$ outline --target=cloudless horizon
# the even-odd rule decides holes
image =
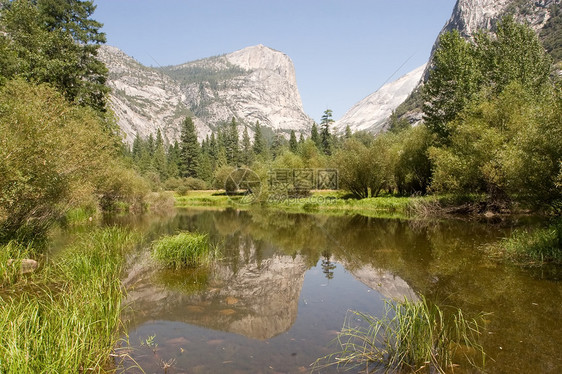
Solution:
[[[287,54],[293,60],[299,90],[305,112],[318,122],[325,109],[332,109],[335,120],[339,119],[355,104],[384,85],[426,63],[437,36],[452,13],[456,0],[400,0],[394,1],[372,0],[209,0],[204,1],[154,0],[95,0],[97,8],[92,17],[105,25],[102,29],[107,35],[107,44],[117,47],[146,66],[160,66],[173,65],[232,52],[250,46],[261,44]]]

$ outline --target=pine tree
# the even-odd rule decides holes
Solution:
[[[180,163],[181,165],[180,156],[180,147],[177,141],[168,148],[167,157],[167,170],[169,178],[176,178],[180,176]]]
[[[196,130],[191,117],[186,117],[182,124],[180,140],[180,159],[181,163],[180,172],[183,177],[197,177],[197,172],[199,164],[200,150],[200,146],[197,137]]]
[[[158,129],[155,143],[155,147],[153,159],[153,164],[156,171],[159,175],[162,181],[168,178],[168,170],[166,151],[164,143],[160,129]]]
[[[299,145],[300,145],[304,144],[305,140],[303,133],[301,131],[299,138]]]
[[[106,41],[105,33],[100,32],[102,24],[90,18],[96,7],[92,1],[70,0],[27,0],[19,1],[2,2],[0,45],[5,46],[5,50],[10,52],[10,58],[4,61],[8,63],[0,67],[0,76],[10,79],[18,75],[29,81],[45,83],[49,83],[65,96],[68,101],[91,107],[100,112],[105,112],[106,98],[109,89],[105,84],[107,77],[107,69],[103,63],[97,59],[98,46]]]
[[[243,165],[250,166],[253,160],[253,153],[249,135],[247,129],[247,127],[244,127],[244,130],[242,140],[241,162]]]
[[[266,147],[265,140],[262,133],[261,127],[259,121],[256,121],[254,132],[254,136],[253,151],[255,155],[261,155],[261,156],[265,155],[266,151]]]
[[[137,164],[140,160],[141,156],[141,151],[142,143],[141,145],[142,140],[140,137],[139,133],[137,131],[132,147],[132,154],[133,162]]]
[[[239,160],[239,142],[237,124],[235,118],[233,117],[229,127],[228,128],[226,135],[225,143],[227,160],[228,164],[234,166],[238,166]]]
[[[291,130],[290,135],[289,143],[289,147],[290,151],[296,154],[298,150],[298,145],[295,132],[293,131],[295,130]]]
[[[321,149],[326,155],[330,155],[332,147],[332,142],[330,130],[330,126],[334,121],[332,118],[332,109],[327,109],[324,113],[321,119]]]
[[[320,136],[318,132],[318,128],[316,123],[313,123],[311,130],[311,134],[310,138],[314,143],[318,149],[321,149],[322,148]]]

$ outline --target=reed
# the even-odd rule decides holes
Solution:
[[[528,265],[549,263],[562,264],[562,220],[558,220],[547,227],[530,230],[517,230],[508,238],[502,240],[499,245],[499,253],[512,262]]]
[[[343,327],[336,340],[340,349],[336,352],[319,359],[314,364],[315,370],[335,365],[339,368],[349,369],[364,368],[367,373],[373,370],[404,372],[446,373],[458,366],[469,366],[483,369],[485,362],[485,355],[479,342],[480,330],[478,319],[466,319],[459,309],[448,315],[436,305],[430,304],[423,298],[418,302],[406,301],[400,302],[385,301],[385,315],[381,318],[355,311],[349,311]]]
[[[190,267],[196,267],[210,264],[216,253],[216,249],[211,248],[207,234],[185,232],[174,235],[165,236],[161,238],[153,244],[153,257],[166,267],[176,269]]]
[[[110,355],[119,337],[123,292],[120,279],[126,249],[132,245],[134,238],[129,232],[118,228],[108,228],[84,235],[71,246],[62,251],[52,264],[45,266],[41,273],[34,276],[34,282],[23,291],[4,293],[0,307],[0,373],[58,373],[99,372],[108,368]]]

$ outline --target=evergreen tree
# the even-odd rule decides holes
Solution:
[[[177,141],[168,148],[167,159],[167,173],[170,178],[176,178],[180,176],[180,163],[181,165],[180,156],[180,147]]]
[[[196,130],[191,117],[186,117],[182,124],[180,140],[180,159],[181,163],[180,172],[182,177],[197,177],[197,172],[199,164],[200,150],[200,146],[197,137]]]
[[[321,119],[321,148],[323,152],[327,155],[331,155],[332,142],[330,130],[330,126],[334,121],[332,118],[332,110],[327,109],[324,113]]]
[[[158,174],[162,181],[168,178],[168,170],[166,151],[164,143],[160,129],[158,129],[155,143],[155,147],[153,159],[153,163],[155,170]]]
[[[68,0],[16,0],[9,2],[2,1],[0,45],[8,55],[0,57],[3,63],[0,67],[0,76],[10,79],[17,75],[33,82],[45,82],[51,84],[71,102],[92,107],[99,112],[105,112],[106,96],[109,90],[105,83],[107,79],[107,67],[97,59],[97,51],[100,44],[105,43],[105,34],[100,31],[102,24],[90,18],[96,7],[92,1]]]
[[[152,159],[154,155],[155,151],[155,140],[153,134],[150,134],[147,140],[147,148],[149,157]]]
[[[266,149],[266,143],[262,133],[261,127],[259,121],[256,121],[254,132],[254,136],[253,151],[255,155],[265,155]]]
[[[304,143],[305,141],[303,133],[301,131],[299,138],[299,145],[305,144]]]
[[[227,160],[228,164],[233,166],[237,166],[239,162],[239,142],[237,124],[235,118],[233,117],[226,133],[225,144]]]
[[[244,127],[244,130],[242,139],[242,143],[241,162],[243,165],[250,166],[253,160],[253,152],[252,147],[247,129],[247,127]]]
[[[322,149],[322,146],[320,136],[318,132],[318,128],[316,123],[313,123],[311,130],[311,134],[310,138],[314,143],[317,147],[318,149]]]
[[[139,162],[141,157],[142,139],[141,139],[139,134],[137,131],[132,147],[132,154],[133,162],[137,164],[137,166]]]
[[[287,141],[286,140],[281,133],[277,132],[276,132],[273,139],[271,146],[271,152],[274,159],[278,156],[283,153],[283,148],[285,145]]]
[[[296,154],[298,150],[298,145],[295,132],[293,131],[295,130],[291,130],[290,134],[289,147],[290,151]]]
[[[212,181],[213,173],[213,167],[211,159],[208,153],[201,153],[200,157],[200,161],[197,170],[197,177],[209,183]]]

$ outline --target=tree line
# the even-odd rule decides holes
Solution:
[[[387,131],[377,136],[363,132],[352,133],[348,127],[342,135],[334,134],[332,128],[332,111],[328,109],[323,115],[320,124],[313,123],[309,134],[301,133],[298,140],[293,130],[287,138],[276,133],[271,140],[264,138],[259,122],[250,128],[255,132],[252,140],[248,135],[248,127],[244,126],[239,140],[240,125],[234,118],[199,143],[191,118],[184,120],[180,142],[166,147],[167,156],[166,171],[152,164],[161,182],[171,178],[195,178],[200,180],[199,187],[222,188],[221,181],[234,168],[243,166],[262,171],[274,168],[338,168],[341,186],[357,199],[388,194],[407,196],[414,194],[482,195],[491,203],[524,203],[535,208],[549,208],[559,212],[562,200],[561,185],[562,139],[560,82],[552,64],[552,60],[531,28],[506,16],[493,32],[480,31],[467,41],[456,31],[445,33],[440,38],[428,81],[421,88],[424,123],[412,128],[408,121],[391,116]],[[138,146],[133,145],[132,156],[141,171],[147,168]],[[157,134],[157,140],[144,140],[148,149],[163,147]],[[155,159],[163,159],[163,150]]]

